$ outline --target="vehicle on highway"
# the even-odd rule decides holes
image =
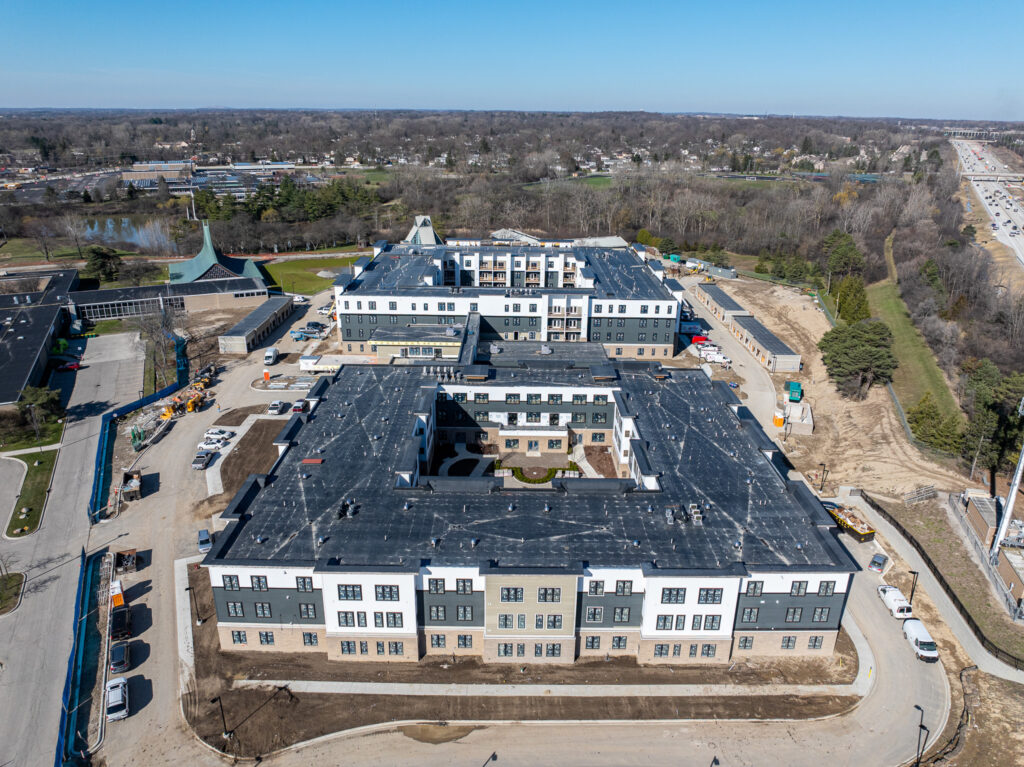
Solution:
[[[130,647],[128,643],[124,642],[120,642],[111,646],[109,654],[109,672],[115,674],[127,672],[131,668],[130,653]]]
[[[273,414],[277,415],[281,414],[285,412],[287,408],[287,403],[282,401],[276,400],[271,402],[267,409],[268,414]]]
[[[203,450],[199,450],[191,462],[191,467],[196,470],[205,470],[212,459],[213,454],[211,451]]]
[[[127,718],[129,714],[128,682],[124,676],[107,681],[106,688],[106,721],[115,721]]]
[[[209,531],[205,529],[198,530],[198,549],[200,553],[205,553],[211,550],[212,546],[212,539]]]
[[[881,573],[885,568],[888,562],[888,557],[881,554],[877,554],[872,557],[868,566],[868,569]]]
[[[218,439],[208,439],[198,444],[197,449],[201,451],[206,451],[215,452],[228,446],[229,444],[228,440]]]
[[[308,402],[304,399],[299,399],[292,405],[291,412],[294,413],[301,413],[305,412],[308,408]]]
[[[131,611],[129,605],[123,605],[112,609],[110,613],[110,636],[111,640],[116,641],[130,639],[132,635],[132,624]]]
[[[279,353],[276,347],[270,347],[265,350],[264,357],[264,364],[271,365],[275,363],[278,359]]]
[[[81,369],[82,365],[78,362],[68,362],[61,365],[56,369],[59,371],[76,371]]]
[[[919,659],[925,662],[936,662],[938,658],[937,645],[921,621],[915,618],[903,621],[903,634]]]
[[[898,618],[907,619],[913,617],[912,611],[912,607],[903,594],[897,587],[884,584],[877,587],[877,593],[893,617]]]
[[[204,438],[214,440],[218,439],[223,440],[229,440],[235,436],[234,432],[219,428],[211,428],[204,433]]]

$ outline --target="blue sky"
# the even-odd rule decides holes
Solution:
[[[678,0],[674,2],[505,2],[281,1],[134,2],[5,0],[3,19],[7,32],[0,55],[0,107],[117,107],[140,108],[252,107],[702,111],[1024,120],[1019,53],[1024,7],[1022,0],[945,1],[901,0],[734,1]]]

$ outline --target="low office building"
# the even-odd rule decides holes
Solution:
[[[268,291],[261,279],[237,278],[186,283],[104,289],[87,291],[77,291],[69,295],[67,307],[73,318],[89,320],[128,318],[168,311],[191,312],[212,309],[230,309],[257,306],[266,301]]]
[[[221,647],[226,650],[320,652],[330,659],[411,662],[426,656],[473,655],[491,663],[569,663],[580,657],[631,656],[644,663],[726,663],[741,657],[821,655],[832,652],[856,565],[837,539],[834,523],[804,483],[789,480],[772,444],[727,388],[696,371],[667,370],[653,363],[582,366],[558,358],[506,365],[343,366],[307,424],[297,416],[278,445],[284,452],[271,477],[251,477],[222,515],[228,524],[204,562],[213,590]],[[526,485],[487,468],[492,450],[464,449],[475,445],[496,446],[505,466],[558,465],[580,446],[600,450],[612,468],[600,476],[561,476],[540,485]],[[453,454],[478,468],[448,473]]]
[[[791,349],[753,316],[733,315],[731,329],[734,335],[755,357],[763,365],[771,372],[798,372],[801,368],[801,355]]]
[[[435,239],[421,216],[406,242],[396,244],[376,243],[373,258],[361,258],[336,285],[335,305],[344,354],[376,354],[372,337],[379,326],[455,326],[465,323],[472,312],[480,315],[480,335],[483,340],[600,343],[610,358],[665,359],[675,355],[681,301],[664,285],[664,270],[654,271],[628,247],[580,245],[577,240],[531,245],[493,241],[455,241],[444,244],[420,244]],[[435,346],[435,357],[445,355]]]
[[[218,338],[219,349],[222,354],[247,354],[260,344],[291,315],[294,308],[292,296],[271,296],[259,305],[236,325]]]
[[[710,310],[714,316],[729,327],[734,317],[741,316],[750,316],[751,313],[730,296],[720,287],[714,284],[704,283],[698,283],[695,287],[694,292],[696,299]]]

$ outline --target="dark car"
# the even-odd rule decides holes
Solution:
[[[110,638],[114,641],[126,640],[132,638],[132,624],[130,607],[126,606],[120,606],[113,609],[110,614]]]
[[[61,365],[56,369],[59,371],[76,371],[82,368],[81,363],[77,362],[68,362]]]
[[[114,674],[118,674],[126,672],[131,669],[130,648],[128,644],[124,642],[120,642],[111,646],[109,657],[109,671]]]
[[[293,405],[290,412],[297,413],[302,413],[306,411],[308,407],[307,401],[303,399],[298,399]]]

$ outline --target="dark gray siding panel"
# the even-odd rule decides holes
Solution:
[[[844,606],[846,593],[837,593],[830,597],[810,595],[799,597],[786,594],[772,594],[766,593],[759,597],[749,597],[741,595],[738,601],[735,625],[735,632],[740,633],[745,630],[833,630],[838,629]],[[757,622],[743,624],[742,619],[744,608],[758,608]],[[792,607],[802,608],[801,619],[797,622],[786,622],[787,609]],[[822,607],[829,608],[828,620],[821,622],[813,622],[814,609]]]
[[[627,596],[618,596],[614,594],[607,594],[603,596],[593,596],[583,592],[578,592],[577,606],[577,626],[580,631],[600,629],[622,629],[639,627],[642,622],[642,610],[644,594],[640,593]],[[586,622],[586,611],[587,607],[603,607],[602,622]],[[630,611],[630,617],[628,622],[614,623],[614,611],[615,607],[628,607]]]
[[[443,594],[434,594],[422,591],[417,591],[417,620],[420,625],[427,627],[434,627],[441,626],[455,628],[478,628],[484,626],[484,592],[478,591],[468,594],[459,594],[454,591],[448,591]],[[467,605],[472,607],[473,613],[472,621],[457,621],[457,608],[461,605]],[[430,619],[430,606],[445,606],[445,620],[441,621]]]
[[[212,587],[218,621],[225,623],[251,623],[321,625],[325,625],[322,593],[319,589],[309,592],[300,592],[294,589],[270,589],[266,591],[254,591],[250,588],[243,587],[236,591],[226,591],[221,587]],[[242,602],[244,613],[242,617],[232,617],[228,615],[226,602]],[[256,617],[255,602],[265,602],[271,604],[271,618]],[[315,606],[316,614],[314,618],[300,618],[300,604],[311,604]]]

